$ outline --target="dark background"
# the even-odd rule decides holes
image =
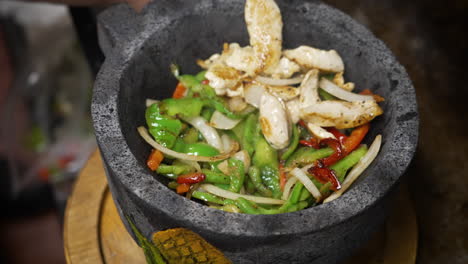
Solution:
[[[416,89],[420,119],[419,145],[414,159],[408,171],[406,179],[416,212],[419,229],[419,241],[417,263],[446,263],[463,264],[468,263],[468,171],[467,104],[468,88],[465,80],[467,75],[468,45],[467,31],[468,25],[468,1],[454,0],[450,1],[396,0],[375,1],[365,0],[349,0],[345,1],[327,0],[325,2],[344,11],[366,26],[387,44],[407,70]],[[61,235],[61,210],[55,206],[47,189],[37,194],[45,202],[35,204],[35,208],[40,210],[30,210],[23,204],[15,203],[17,213],[1,219],[0,225],[0,256],[5,263],[64,263]],[[94,25],[88,9],[75,9],[73,13],[84,53],[90,63],[92,71],[96,70],[102,59],[99,54],[93,33]]]

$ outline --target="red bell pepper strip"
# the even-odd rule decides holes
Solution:
[[[329,138],[325,138],[320,141],[320,144],[324,144],[328,146],[334,150],[333,154],[327,157],[320,160],[323,164],[324,166],[328,166],[332,165],[342,158],[343,158],[345,153],[344,152],[341,144],[337,139]]]
[[[367,133],[368,133],[370,127],[370,123],[367,123],[357,127],[352,131],[350,136],[344,141],[343,148],[346,154],[348,154],[358,147]]]
[[[182,98],[184,97],[187,90],[187,88],[181,83],[183,82],[179,82],[176,87],[173,93],[173,94],[172,98],[179,99],[177,98]]]
[[[164,156],[162,152],[158,150],[154,149],[153,149],[147,161],[147,165],[152,171],[156,171],[164,158]]]
[[[311,138],[308,140],[300,140],[299,142],[300,144],[305,146],[315,148],[313,149],[318,149],[320,148],[318,140],[315,138]]]
[[[333,185],[330,187],[334,190],[338,190],[341,189],[341,185],[335,173],[332,169],[329,168],[324,166],[324,164],[319,161],[316,166],[311,167],[308,171],[311,175],[312,175],[319,181],[324,184],[328,182],[329,182]]]
[[[209,84],[209,80],[205,79],[206,80],[201,81],[202,84],[207,85]]]
[[[333,127],[328,127],[330,128],[326,128],[327,131],[334,135],[337,140],[343,145],[345,140],[347,139],[347,136],[343,133],[341,132],[337,129]]]
[[[187,184],[183,183],[185,184],[179,184],[176,188],[176,192],[179,194],[187,193],[190,189],[191,184]]]
[[[201,182],[205,180],[206,179],[206,175],[204,173],[194,172],[195,173],[190,173],[178,176],[177,179],[177,183],[182,184],[192,184]]]

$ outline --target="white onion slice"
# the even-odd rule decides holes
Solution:
[[[345,90],[326,78],[321,78],[320,82],[319,83],[319,87],[336,97],[346,101],[352,102],[355,101],[374,101],[374,97],[367,95],[362,95],[350,92]]]
[[[228,161],[226,160],[218,164],[218,166],[217,166],[219,170],[223,173],[227,175],[229,175]]]
[[[223,152],[224,148],[220,137],[218,133],[215,128],[209,126],[206,120],[199,116],[185,119],[183,119],[197,129],[203,136],[207,143],[217,149],[221,152]]]
[[[299,76],[294,78],[286,79],[278,79],[267,77],[261,76],[257,76],[255,79],[255,80],[264,84],[275,86],[282,86],[293,85],[301,83],[304,77],[305,76]]]
[[[248,195],[244,195],[237,193],[231,192],[217,187],[211,184],[202,184],[200,187],[206,191],[212,194],[225,198],[234,200],[238,198],[243,198],[250,201],[257,203],[264,204],[283,204],[286,202],[285,201],[278,199]]]
[[[319,190],[315,185],[309,178],[301,169],[297,168],[295,168],[295,169],[291,171],[291,174],[299,180],[304,186],[312,195],[318,201],[320,200],[322,196]]]
[[[212,116],[210,120],[210,125],[215,128],[220,129],[226,130],[234,128],[241,120],[242,119],[233,119],[229,118],[218,111],[215,111]]]
[[[289,197],[289,195],[293,186],[297,181],[297,178],[295,177],[290,177],[284,186],[284,190],[282,196],[282,200],[287,200]]]
[[[223,152],[227,151],[230,147],[232,145],[233,141],[228,135],[224,134],[225,135],[221,136],[222,146],[223,144],[223,149],[222,153]]]
[[[201,156],[190,155],[174,151],[163,146],[156,142],[149,134],[146,128],[140,125],[137,129],[141,137],[149,144],[154,148],[166,154],[175,158],[186,160],[205,162],[212,162],[217,161],[224,160],[228,158],[234,154],[238,149],[238,143],[234,142],[229,152],[226,152],[216,156],[211,157]]]
[[[381,143],[381,135],[377,135],[367,152],[353,168],[346,177],[342,184],[341,189],[335,192],[328,197],[323,201],[324,203],[332,201],[341,196],[352,184],[362,173],[373,161],[377,155],[380,149]]]
[[[155,103],[159,103],[159,100],[152,99],[148,98],[145,103],[146,103],[146,107],[150,107],[151,105]]]

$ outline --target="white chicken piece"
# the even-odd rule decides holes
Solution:
[[[279,61],[279,63],[269,71],[269,72],[273,78],[279,79],[283,79],[290,78],[294,73],[299,72],[301,68],[298,64],[293,61],[292,61],[285,57],[282,57]]]
[[[297,124],[295,123],[299,122],[301,113],[300,108],[300,103],[298,98],[293,99],[285,103],[286,109],[289,116],[289,119],[292,124]]]
[[[213,87],[217,95],[221,96],[226,94],[227,89],[231,89],[237,87],[242,77],[236,69],[230,67],[220,63],[216,63],[211,65],[205,75],[205,77],[209,82],[210,86]],[[238,94],[234,95],[235,96]]]
[[[276,97],[272,95],[267,92],[265,92],[262,97],[260,103],[260,115],[259,119],[263,135],[273,148],[278,149],[283,149],[289,145],[289,130],[288,117],[282,102]]]
[[[301,117],[308,122],[325,127],[333,126],[339,129],[352,128],[369,122],[376,117],[383,113],[382,109],[378,106],[376,102],[372,100],[366,101],[345,102],[345,101],[331,101],[325,101],[309,106],[306,108],[301,109],[302,113]]]
[[[206,70],[207,69],[211,66],[215,64],[216,63],[220,62],[221,58],[221,55],[217,53],[216,53],[212,55],[207,59],[205,60],[197,60],[197,64],[202,68]]]
[[[252,47],[248,46],[244,47],[240,47],[238,43],[230,43],[227,52],[223,52],[223,56],[225,57],[225,64],[240,71],[242,71],[250,75],[254,75],[256,69],[254,61],[256,60],[254,55],[254,51]]]
[[[255,56],[255,60],[253,63],[255,66],[255,73],[257,74],[263,72],[270,74],[277,65],[281,57],[282,43],[282,29],[283,25],[280,10],[274,0],[247,0],[245,6],[245,19],[250,39],[250,44],[253,48]]]
[[[382,109],[378,105],[374,100],[369,100],[349,102],[335,100],[321,101],[318,92],[318,71],[314,69],[308,72],[300,86],[300,104],[301,118],[305,121],[321,127],[328,127],[333,126],[339,129],[355,127],[368,122],[377,116],[383,113]]]
[[[344,73],[342,72],[336,73],[332,81],[334,83],[338,86],[345,90],[350,92],[354,89],[355,85],[355,84],[351,82],[345,83],[343,75]]]
[[[301,46],[295,49],[287,50],[283,51],[283,55],[289,59],[308,69],[317,68],[323,71],[330,72],[340,72],[344,71],[344,64],[341,58],[337,52],[333,50],[326,51],[307,46]]]
[[[275,86],[265,85],[266,88],[268,92],[284,101],[288,101],[293,99],[299,96],[299,89],[295,87],[291,86]]]
[[[304,78],[299,87],[299,91],[300,95],[299,100],[300,104],[300,108],[304,108],[306,107],[320,102],[320,99],[317,91],[318,87],[318,82],[319,72],[317,69],[313,69],[308,72],[307,73]]]

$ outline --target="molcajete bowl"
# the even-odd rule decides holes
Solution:
[[[159,0],[153,2],[138,15],[125,5],[118,5],[103,12],[99,18],[101,45],[106,52],[106,59],[97,78],[93,95],[92,112],[97,139],[106,170],[111,192],[121,217],[130,232],[127,219],[132,219],[138,229],[149,238],[153,232],[177,227],[185,227],[197,233],[222,251],[234,263],[335,263],[347,256],[368,239],[384,220],[389,197],[412,159],[417,141],[418,117],[414,89],[403,67],[399,64],[386,46],[365,28],[343,13],[318,1],[278,1],[284,22],[283,37],[284,48],[293,48],[303,44],[325,49],[336,49],[345,61],[346,79],[356,83],[357,91],[368,88],[386,99],[381,105],[385,112],[373,121],[366,143],[370,143],[377,134],[382,134],[383,142],[380,153],[372,164],[352,187],[340,199],[297,212],[274,215],[253,215],[229,213],[207,207],[177,194],[167,187],[167,179],[150,171],[144,163],[152,148],[139,137],[136,127],[144,125],[145,98],[160,99],[170,97],[177,82],[168,69],[171,62],[180,65],[183,73],[194,73],[200,70],[194,61],[221,51],[223,42],[239,42],[241,46],[249,44],[243,12],[245,2],[240,0],[205,0],[193,1]]]

